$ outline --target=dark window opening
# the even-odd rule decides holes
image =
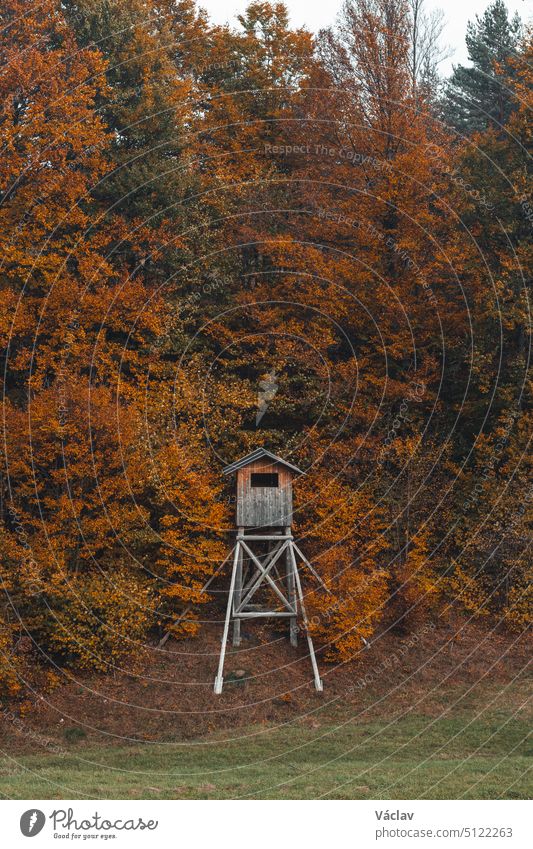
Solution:
[[[266,487],[273,487],[277,488],[279,485],[279,477],[278,473],[251,473],[251,488]]]

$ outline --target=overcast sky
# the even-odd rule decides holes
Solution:
[[[447,25],[442,39],[454,50],[453,56],[441,65],[441,72],[447,74],[451,69],[452,64],[466,63],[467,58],[464,41],[464,37],[468,20],[473,19],[476,13],[482,13],[489,4],[491,0],[437,0],[427,0],[428,9],[440,8],[444,11]],[[304,25],[311,30],[316,31],[333,23],[343,0],[288,0],[284,1],[290,12],[292,24],[296,26]],[[248,0],[199,0],[199,5],[206,9],[215,23],[235,22],[235,16],[243,11],[248,4]],[[518,12],[523,20],[531,19],[533,12],[533,0],[507,0],[507,6],[511,13]]]

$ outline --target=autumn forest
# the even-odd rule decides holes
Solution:
[[[347,0],[337,21],[317,34],[291,27],[284,5],[254,0],[234,25],[216,25],[190,0],[4,0],[0,14],[0,324],[3,354],[1,521],[0,693],[20,701],[38,668],[109,672],[135,662],[170,629],[174,639],[201,639],[205,622],[223,617],[225,573],[215,594],[202,588],[226,556],[235,522],[231,485],[221,468],[262,445],[306,471],[295,487],[295,531],[328,591],[305,579],[312,633],[323,663],[350,660],[382,628],[403,636],[452,614],[489,622],[511,635],[531,625],[530,480],[531,384],[528,369],[530,354],[533,202],[531,196],[533,44],[530,29],[496,0],[469,27],[466,38],[470,61],[442,76],[438,22],[419,0]]]

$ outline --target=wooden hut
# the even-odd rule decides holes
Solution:
[[[236,473],[236,527],[241,528],[290,528],[293,520],[292,487],[293,477],[305,474],[295,466],[263,448],[260,448],[229,465],[222,472],[227,475]]]

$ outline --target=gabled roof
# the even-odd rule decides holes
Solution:
[[[253,462],[264,458],[276,463],[280,464],[290,469],[294,472],[301,475],[305,473],[294,465],[263,448],[258,448],[246,456],[233,462],[222,470],[225,475],[230,474],[244,467]]]

